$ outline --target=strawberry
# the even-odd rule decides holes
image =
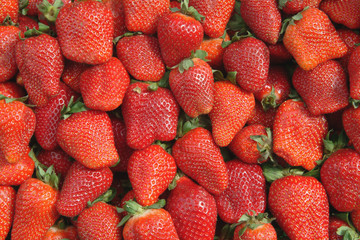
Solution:
[[[206,62],[199,58],[194,58],[190,60],[186,58],[180,65],[186,61],[186,60],[191,61],[193,66],[184,70],[180,66],[176,68],[171,70],[169,77],[169,82],[170,88],[180,106],[189,117],[195,118],[202,114],[208,114],[212,110],[214,103],[214,79],[211,67]]]
[[[357,152],[360,152],[360,127],[359,129],[360,123],[360,108],[355,109],[351,107],[345,109],[342,116],[343,128],[345,131],[354,148]]]
[[[9,98],[20,98],[25,96],[26,94],[24,89],[19,85],[14,82],[11,82],[7,81],[9,82],[0,83],[0,95],[2,95]]]
[[[290,23],[286,29],[283,41],[285,46],[295,59],[299,66],[305,70],[310,70],[314,68],[319,64],[328,61],[328,60],[343,57],[347,52],[346,44],[342,41],[328,16],[322,11],[316,8],[308,8],[300,13],[301,15],[291,20]]]
[[[316,165],[316,161],[321,159],[323,154],[323,140],[327,134],[328,128],[327,122],[325,117],[321,115],[317,116],[312,115],[306,107],[303,102],[291,100],[288,100],[280,105],[276,114],[273,129],[273,152],[280,157],[284,158],[285,161],[292,166],[301,166],[308,170],[313,169]]]
[[[283,43],[284,42],[278,42],[275,44],[267,44],[270,54],[270,63],[273,64],[280,64],[288,62],[292,59],[292,56],[285,47]]]
[[[80,77],[80,90],[86,107],[96,110],[106,111],[110,111],[115,109],[121,105],[127,88],[130,83],[130,78],[128,74],[120,60],[114,57],[105,63],[91,67],[83,72]]]
[[[227,170],[229,179],[229,183],[227,189],[219,195],[215,195],[216,202],[219,216],[224,222],[231,223],[236,223],[240,218],[243,215],[249,210],[253,210],[257,213],[264,213],[266,206],[265,178],[259,165],[253,164],[247,164],[235,159],[227,162],[226,163]]]
[[[335,216],[330,216],[329,221],[329,239],[332,240],[343,240],[343,237],[337,234],[337,230],[341,227],[343,226],[348,227],[350,227],[346,222]]]
[[[175,226],[177,232],[180,239],[199,239],[210,240],[214,239],[217,217],[215,198],[202,187],[196,184],[191,180],[185,176],[182,176],[176,182],[176,187],[171,191],[169,196],[167,199],[166,209],[170,214]]]
[[[111,166],[118,162],[119,158],[114,143],[114,137],[110,119],[106,112],[90,110],[75,113],[68,118],[60,121],[58,125],[56,138],[59,145],[65,152],[85,166],[94,169],[98,169]]]
[[[256,39],[252,37],[248,37],[236,42],[231,43],[225,50],[223,57],[223,61],[226,72],[237,72],[236,77],[236,81],[239,85],[242,88],[246,91],[253,92],[259,91],[265,85],[269,70],[270,58],[270,54],[268,48],[263,41]]]
[[[157,202],[158,198],[167,188],[175,176],[176,172],[176,164],[174,158],[158,145],[152,145],[141,150],[135,151],[130,157],[127,170],[131,184],[133,188],[137,202],[143,206],[148,206]]]
[[[346,72],[347,70],[349,61],[351,54],[356,48],[356,43],[360,43],[360,35],[349,29],[338,29],[337,31],[339,35],[344,42],[347,46],[348,47],[348,51],[346,55],[340,59],[339,60],[343,67]]]
[[[114,29],[113,38],[115,38],[122,35],[126,32],[125,19],[125,15],[124,11],[123,0],[103,0],[103,2],[111,11],[113,16],[114,24]]]
[[[126,28],[130,31],[134,32],[139,31],[149,35],[156,33],[159,18],[165,14],[169,12],[170,0],[155,0],[137,1],[135,2],[131,0],[123,0],[123,5],[125,17],[125,22]]]
[[[244,126],[255,106],[255,100],[253,94],[244,91],[240,88],[227,81],[219,81],[214,84],[215,91],[214,92],[214,106],[212,110],[209,114],[211,120],[212,126],[212,133],[216,144],[222,147],[229,145],[232,140],[235,136],[238,131]]]
[[[360,86],[359,82],[360,78],[360,46],[357,46],[353,51],[350,56],[348,65],[348,69],[350,86],[350,97],[354,99],[359,100],[360,98]]]
[[[16,192],[12,187],[8,186],[0,186],[0,203],[1,201],[0,210],[0,238],[5,240],[7,236],[10,231],[10,230],[12,223],[14,214],[15,200],[16,196]]]
[[[202,1],[204,0],[189,0],[189,6],[193,7],[197,10],[199,14],[204,15],[205,19],[202,23],[203,28],[206,35],[212,38],[217,38],[221,36],[224,32],[227,24],[231,16],[232,11],[234,10],[235,4],[235,0],[218,0],[214,1],[210,0]]]
[[[222,42],[225,41],[230,41],[230,36],[226,33],[224,38],[220,37],[221,38],[208,38],[204,37],[204,38],[199,48],[199,49],[204,51],[208,53],[207,54],[206,59],[210,61],[207,62],[212,68],[217,69],[221,69],[223,65],[223,56],[225,49],[221,47]]]
[[[320,3],[323,0],[283,0],[279,1],[279,7],[284,13],[292,15],[297,13],[301,11],[307,6],[314,8],[318,8]]]
[[[180,9],[181,7],[181,3],[179,1],[175,0],[171,0],[170,3],[170,8],[176,8]]]
[[[351,219],[353,224],[357,230],[358,231],[360,231],[360,209],[355,209],[357,210],[352,211],[350,214]]]
[[[31,102],[39,107],[45,106],[52,96],[57,95],[60,89],[60,79],[64,65],[63,58],[60,51],[60,47],[58,41],[54,38],[46,34],[42,34],[39,36],[31,37],[17,43],[16,48],[16,62],[19,68],[20,72],[25,88],[28,93]]]
[[[261,1],[253,0],[241,0],[240,10],[241,16],[244,21],[255,35],[256,36],[263,41],[270,44],[274,44],[278,42],[279,35],[281,28],[281,15],[279,10],[277,7],[277,0],[265,0]]]
[[[320,4],[319,8],[326,13],[333,22],[341,24],[351,29],[359,29],[360,27],[360,17],[359,12],[360,6],[360,2],[356,0],[339,1],[329,0],[323,0]]]
[[[50,227],[46,233],[46,234],[42,240],[59,240],[63,239],[74,240],[79,240],[77,232],[77,228],[73,226],[68,226],[63,229],[56,226],[51,226],[53,227]]]
[[[81,212],[77,220],[77,226],[78,234],[80,239],[94,239],[92,240],[101,239],[116,240],[121,239],[121,228],[116,227],[120,222],[120,217],[117,212],[115,207],[103,202],[98,202]]]
[[[260,124],[266,127],[271,128],[273,127],[273,124],[275,117],[277,109],[278,108],[271,108],[266,111],[263,108],[261,104],[257,101],[256,100],[255,106],[247,121],[247,125]]]
[[[94,201],[98,197],[107,191],[111,184],[113,179],[113,175],[110,169],[106,167],[98,170],[89,169],[79,163],[80,162],[75,161],[70,168],[65,178],[60,194],[58,201],[56,203],[56,208],[61,215],[69,217],[73,217],[76,216],[84,210],[88,201]]]
[[[215,143],[210,131],[200,127],[188,131],[183,137],[181,137],[176,141],[172,148],[172,154],[180,170],[193,179],[208,191],[213,194],[219,194],[227,188],[228,180],[225,163],[221,154],[220,149]]]
[[[166,141],[170,141],[174,139],[176,135],[177,125],[177,121],[179,113],[179,107],[170,90],[164,88],[158,87],[157,90],[153,89],[151,85],[144,83],[134,83],[129,86],[125,95],[122,106],[122,112],[127,131],[126,132],[126,137],[128,146],[135,149],[141,149],[146,147],[153,143],[155,140]],[[166,124],[158,124],[162,122]]]
[[[25,15],[19,15],[18,22],[18,27],[21,31],[23,35],[28,29],[35,29],[39,30],[39,26],[37,21],[30,17]]]
[[[294,87],[306,104],[311,114],[318,115],[335,112],[347,106],[348,104],[349,92],[347,86],[347,76],[340,63],[340,62],[333,60],[329,60],[316,66],[313,70],[306,71],[299,67],[297,67],[293,75],[292,80]]]
[[[19,1],[17,0],[0,0],[1,9],[0,10],[0,23],[3,23],[6,18],[9,17],[10,17],[13,22],[16,23],[18,19],[19,5]]]
[[[360,155],[355,151],[351,149],[340,149],[330,156],[323,164],[320,171],[321,181],[326,191],[329,198],[329,201],[334,208],[339,211],[344,212],[349,212],[356,209],[360,209],[360,168],[359,170],[360,162]]]
[[[270,186],[268,198],[269,208],[281,228],[287,235],[291,239],[314,239],[321,240],[329,239],[329,208],[328,201],[325,190],[321,183],[316,178],[305,176],[297,176],[291,175],[275,180]]]
[[[74,91],[80,93],[80,77],[82,73],[90,67],[91,66],[87,64],[74,62],[69,60],[65,60],[65,64],[64,69],[62,76],[62,79],[64,83],[68,86]]]
[[[87,1],[78,1],[68,4],[61,8],[56,20],[56,29],[60,46],[63,54],[67,59],[81,63],[94,64],[99,64],[104,63],[111,58],[113,51],[112,41],[114,32],[114,26],[113,16],[109,8],[104,3],[93,0]]]
[[[159,81],[163,76],[165,72],[165,66],[161,57],[159,45],[157,38],[153,36],[141,35],[134,35],[121,38],[117,43],[116,47],[117,57],[120,59],[124,66],[131,76],[138,80],[147,81]]]
[[[15,47],[17,43],[19,40],[19,28],[18,28],[14,26],[0,26],[0,78],[0,82],[4,82],[9,80],[13,77],[14,77],[17,72],[17,67],[15,59]],[[0,22],[2,22],[1,19],[1,11],[0,14]]]

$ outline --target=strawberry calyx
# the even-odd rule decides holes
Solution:
[[[257,148],[260,153],[261,157],[258,159],[258,163],[263,163],[269,159],[273,162],[275,162],[275,160],[273,156],[272,145],[272,135],[271,130],[270,128],[266,128],[265,131],[266,131],[266,135],[253,135],[249,137],[256,142],[257,142]]]
[[[87,204],[87,205],[89,208],[94,205],[98,202],[109,202],[113,200],[117,193],[116,189],[112,187],[103,194],[97,198],[93,201],[91,202],[90,200]]]
[[[27,29],[28,30],[23,33],[24,37],[22,37],[22,33],[23,32],[19,31],[19,38],[22,40],[26,40],[24,39],[28,38],[41,35],[42,34],[47,34],[51,35],[50,27],[47,25],[40,22],[38,24],[38,29],[35,28],[35,27],[31,29],[27,28]]]
[[[85,104],[81,101],[81,97],[74,101],[74,97],[72,96],[70,99],[69,103],[66,105],[64,105],[61,111],[61,119],[66,119],[72,115],[74,113],[85,111],[89,110],[85,107]]]
[[[38,7],[39,11],[43,14],[47,21],[51,23],[55,23],[57,16],[61,8],[64,4],[62,1],[63,0],[55,0],[54,4],[49,3],[47,0],[43,0],[43,2],[38,5]]]
[[[293,0],[279,0],[278,3],[278,7],[279,9],[283,9],[286,5],[287,2],[291,2]]]
[[[271,92],[266,96],[262,99],[261,103],[264,110],[265,111],[266,111],[271,108],[275,108],[279,106],[276,101],[278,98],[275,93],[275,88],[272,86]]]
[[[5,103],[10,103],[16,101],[18,101],[24,103],[26,100],[27,102],[28,96],[27,94],[26,96],[19,98],[10,98],[4,95],[0,94],[0,100],[5,100]],[[32,105],[28,105],[26,106],[30,106]]]
[[[226,28],[233,31],[238,32],[241,34],[245,34],[248,30],[249,32],[249,28],[246,24],[241,15],[240,10],[241,2],[239,1],[235,1],[234,12],[228,22]]]
[[[219,70],[213,69],[212,71],[213,73],[214,81],[230,81],[232,84],[237,85],[236,78],[237,73],[236,71],[228,72],[225,78],[223,72]]]
[[[13,22],[10,16],[8,14],[4,19],[1,25],[2,26],[18,26],[18,24]]]
[[[26,7],[28,6],[29,2],[28,0],[19,0],[19,11],[22,15],[26,15],[28,11],[28,9]]]
[[[258,213],[258,214],[253,210],[249,210],[248,212],[241,216],[241,217],[238,221],[238,222],[231,225],[230,228],[234,228],[239,225],[244,224],[244,225],[239,232],[239,237],[241,237],[245,232],[248,228],[252,230],[253,230],[265,224],[271,223],[276,218],[269,218],[267,213]]]
[[[282,22],[282,26],[280,32],[280,36],[283,36],[286,31],[287,27],[290,25],[295,25],[295,21],[298,21],[302,19],[303,17],[302,13],[308,9],[310,8],[307,5],[303,10],[292,16],[291,17],[286,19]],[[289,0],[284,0],[286,1],[285,3]],[[285,4],[284,5],[285,7]],[[281,38],[282,40],[282,37]]]
[[[178,170],[175,176],[170,184],[169,183],[168,190],[170,191],[174,189],[175,189],[175,188],[177,185],[177,181],[186,175],[182,172],[182,171],[178,169]]]
[[[246,30],[246,35],[244,32],[240,31],[237,32],[235,32],[235,33],[231,39],[232,40],[226,41],[223,40],[223,41],[221,45],[222,48],[226,48],[228,46],[232,43],[236,42],[242,39],[249,37],[254,37],[254,36],[251,32],[247,31]]]
[[[211,127],[211,123],[210,120],[207,115],[201,115],[195,118],[192,118],[183,112],[181,112],[178,120],[177,133],[175,140],[176,139],[183,137],[186,133],[193,129],[200,127],[202,127],[208,129]]]
[[[198,21],[203,22],[205,20],[205,16],[201,15],[193,6],[189,6],[189,0],[181,0],[181,9],[175,8],[171,8],[169,9],[173,12],[177,12],[180,11],[181,13],[186,15],[191,16],[197,20]]]
[[[360,234],[356,232],[355,228],[350,227],[346,226],[342,226],[338,228],[336,232],[338,236],[343,236],[343,239],[346,240],[359,240],[360,238]]]
[[[349,103],[353,106],[353,108],[357,109],[360,105],[360,100],[356,99],[354,99],[350,97],[349,99]]]
[[[303,168],[299,167],[290,167],[284,168],[277,164],[278,163],[272,163],[268,162],[261,165],[261,168],[262,166],[264,176],[267,182],[271,182],[270,183],[276,180],[287,176],[294,175],[304,175],[305,171]]]
[[[121,38],[134,36],[143,34],[144,33],[137,31],[139,32],[127,32],[122,35],[118,36],[119,37],[114,38],[113,42],[116,46],[117,43]]]
[[[175,69],[177,68],[180,73],[184,73],[183,72],[188,70],[192,67],[194,66],[193,58],[198,58],[206,62],[209,61],[206,57],[209,54],[205,51],[199,49],[194,52],[194,51],[191,52],[191,56],[188,58],[183,59],[179,64],[172,67],[169,69]]]
[[[157,145],[164,149],[167,153],[171,154],[172,147],[173,143],[171,142],[166,142],[158,140],[157,140],[151,145]]]

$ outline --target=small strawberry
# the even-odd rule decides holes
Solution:
[[[1,9],[0,10],[0,23],[3,23],[6,18],[9,17],[10,17],[13,22],[15,23],[18,21],[19,11],[19,1],[17,0],[0,0]]]
[[[77,228],[73,226],[67,226],[64,228],[59,227],[55,225],[55,226],[50,227],[46,233],[46,234],[42,240],[59,240],[63,239],[74,240],[79,240],[77,230]]]
[[[354,99],[359,100],[360,98],[360,52],[360,46],[357,46],[353,51],[350,56],[348,66],[348,70],[350,86],[350,97]]]
[[[2,95],[9,98],[20,98],[25,96],[26,95],[25,91],[21,86],[14,82],[11,82],[7,81],[9,82],[0,83],[0,95]]]
[[[288,62],[292,59],[292,56],[288,51],[284,45],[283,42],[278,42],[275,44],[267,44],[270,54],[270,63],[273,64],[280,64]]]
[[[330,216],[329,221],[329,239],[332,240],[343,240],[343,236],[341,236],[337,234],[337,230],[341,227],[350,227],[345,221],[335,216]]]
[[[83,72],[89,68],[91,66],[87,64],[74,62],[69,60],[65,60],[65,64],[64,69],[62,76],[62,79],[64,83],[68,86],[74,91],[78,93],[80,93],[80,76]]]
[[[17,72],[17,67],[15,57],[15,47],[16,45],[19,40],[19,28],[14,26],[0,26],[0,78],[0,82],[4,82],[9,80],[13,77],[14,77]],[[2,22],[1,19],[1,9],[0,12],[0,22]]]
[[[323,0],[320,4],[319,8],[326,13],[333,22],[341,24],[351,29],[359,29],[360,27],[360,14],[359,16],[360,10],[360,2],[356,0],[337,1],[333,0]]]
[[[263,108],[260,102],[256,101],[255,106],[253,110],[248,119],[247,124],[246,122],[247,125],[260,124],[268,128],[272,128],[275,117],[277,110],[277,108],[271,108],[266,111]]]
[[[210,61],[207,62],[212,68],[220,70],[223,66],[223,55],[225,50],[221,45],[223,41],[230,41],[230,36],[226,33],[224,37],[214,38],[208,38],[204,37],[204,38],[199,48],[199,49],[204,51],[208,53],[207,54],[206,59]]]
[[[113,16],[114,24],[114,29],[113,38],[115,38],[124,34],[127,30],[126,31],[125,20],[125,15],[124,11],[123,0],[105,0],[101,1],[111,10]]]
[[[8,186],[0,186],[0,203],[1,201],[0,208],[0,238],[5,240],[7,236],[10,231],[11,226],[13,221],[15,204],[16,194],[16,192],[12,187]]]
[[[357,152],[360,152],[360,108],[355,109],[351,107],[350,107],[345,110],[344,111],[342,116],[343,128],[345,131],[354,148]]]

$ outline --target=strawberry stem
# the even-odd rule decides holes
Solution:
[[[55,0],[54,4],[50,4],[47,0],[43,0],[43,2],[38,5],[38,8],[41,13],[43,13],[44,17],[46,18],[48,22],[55,23],[57,16],[61,8],[64,4],[62,1],[63,0]]]
[[[180,8],[181,13],[185,14],[186,15],[192,16],[194,18],[198,21],[203,22],[205,20],[205,16],[202,15],[192,6],[189,7],[189,0],[182,0],[181,3],[181,10]],[[173,12],[173,10],[176,11],[176,9],[171,9]]]

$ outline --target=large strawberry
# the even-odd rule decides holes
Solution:
[[[355,50],[351,53],[349,60],[348,67],[349,78],[350,86],[350,97],[354,99],[359,100],[360,98],[360,46],[357,46]]]
[[[312,177],[290,175],[276,180],[270,186],[268,198],[269,208],[281,228],[287,235],[291,239],[311,239],[324,240],[329,239],[329,205],[325,190],[321,183],[316,179]]]
[[[151,85],[144,83],[134,83],[128,87],[122,106],[122,112],[127,131],[126,132],[127,145],[135,149],[141,149],[147,147],[156,140],[165,141],[169,141],[174,139],[176,135],[177,125],[177,121],[179,113],[179,107],[175,99],[170,90],[159,87],[157,89],[153,89]]]
[[[214,84],[215,91],[214,92],[214,106],[212,110],[209,114],[211,120],[212,126],[212,133],[216,144],[222,147],[227,146],[232,140],[238,131],[244,126],[255,106],[255,100],[253,94],[246,92],[237,86],[227,81],[219,81]]]
[[[283,158],[288,163],[293,166],[301,166],[308,170],[313,169],[316,165],[316,161],[321,160],[323,153],[323,140],[327,133],[328,127],[326,119],[323,115],[315,116],[310,113],[303,102],[292,100],[287,100],[279,106],[275,119],[273,127],[273,150],[275,154]]]
[[[113,51],[112,39],[113,39],[114,26],[113,16],[109,8],[104,3],[93,0],[87,1],[76,1],[61,8],[56,20],[56,29],[61,50],[63,54],[67,59],[81,63],[94,64],[98,64],[106,62],[111,58]]]
[[[357,0],[335,1],[337,0],[323,0],[320,4],[319,8],[326,13],[333,22],[342,24],[348,28],[353,29],[359,29],[360,27],[360,16],[359,12],[360,6],[360,2]]]
[[[298,17],[290,21],[290,23],[286,29],[283,41],[285,46],[295,59],[299,66],[305,70],[310,70],[314,68],[319,64],[331,59],[342,57],[347,53],[347,46],[341,39],[331,21],[324,12],[316,8],[309,8],[299,13],[302,17]]]
[[[75,113],[68,118],[61,121],[58,126],[56,138],[59,145],[63,150],[76,160],[83,164],[85,166],[94,169],[98,169],[111,166],[118,162],[119,158],[114,143],[114,137],[110,119],[106,112],[90,110]]]
[[[360,152],[360,108],[355,109],[351,107],[348,107],[343,113],[342,117],[343,127],[353,146],[357,152]]]
[[[148,206],[154,204],[162,193],[166,190],[176,174],[176,164],[174,158],[161,147],[158,145],[152,145],[141,150],[137,150],[130,157],[127,170],[131,184],[135,193],[135,197],[138,203],[144,206]]]
[[[227,188],[228,180],[225,163],[221,154],[220,149],[215,143],[210,131],[200,127],[198,127],[188,132],[176,141],[172,149],[172,154],[180,170],[193,179],[208,191],[213,194],[219,194]]]
[[[8,186],[0,186],[0,203],[1,201],[0,208],[0,239],[6,239],[7,236],[10,231],[14,215],[16,192],[12,187]]]
[[[19,40],[19,28],[18,28],[14,26],[0,26],[0,82],[4,82],[9,80],[13,77],[14,77],[17,71],[17,67],[15,59],[15,48],[16,44]],[[1,21],[1,15],[0,17],[0,23]]]

